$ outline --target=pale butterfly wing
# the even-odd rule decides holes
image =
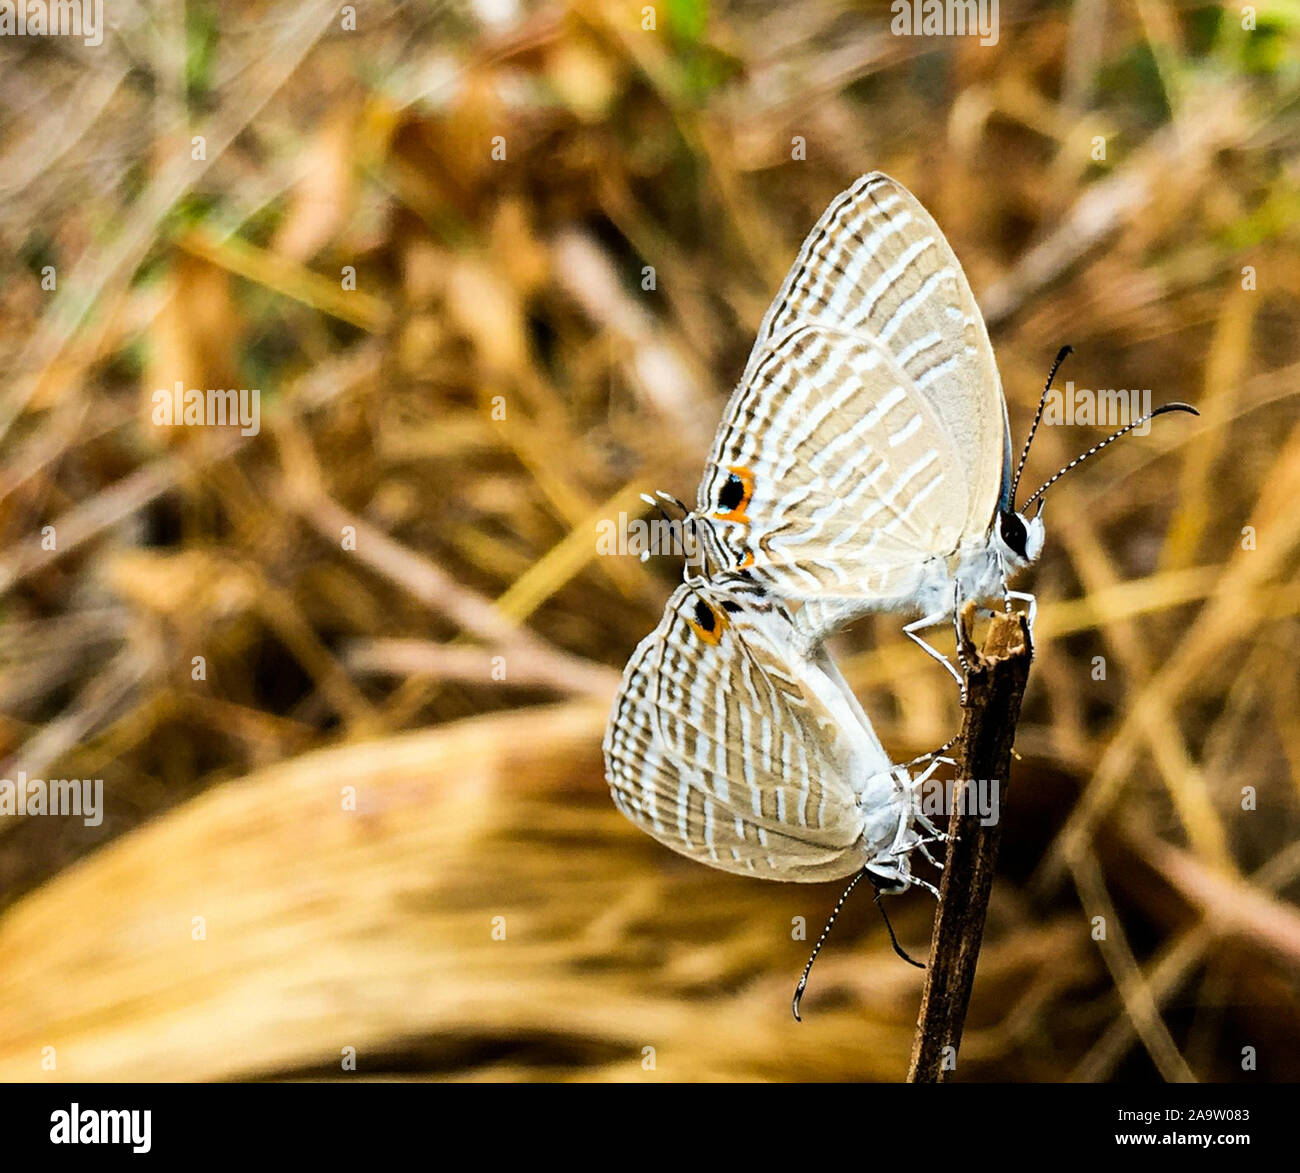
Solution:
[[[793,627],[784,608],[752,587],[725,588],[699,580],[677,588],[657,629],[639,645],[628,664],[604,739],[606,772],[617,807],[638,826],[677,852],[722,870],[780,880],[815,881],[845,876],[875,861],[892,879],[906,881],[906,857],[888,853],[911,830],[910,799],[864,716],[831,665],[801,658],[793,650]]]
[[[785,333],[754,368],[731,409],[712,465],[729,473],[708,514],[731,548],[719,561],[749,568],[782,599],[827,606],[837,599],[887,599],[908,593],[927,558],[962,542],[968,490],[957,470],[959,457],[932,405],[909,392],[907,378],[887,352],[863,337],[819,325],[801,325]],[[744,483],[740,501],[730,492],[738,478]],[[807,619],[801,612],[795,623],[802,627]]]
[[[994,511],[1010,460],[1006,403],[986,326],[962,266],[938,224],[911,192],[889,176],[878,172],[865,175],[833,201],[811,232],[761,324],[747,367],[747,374],[771,342],[799,322],[819,322],[867,337],[888,351],[940,417],[965,468],[970,500],[967,533],[983,534]],[[987,461],[988,452],[1001,452],[1002,464]]]
[[[985,539],[1009,475],[1009,436],[1004,396],[986,329],[960,264],[935,222],[910,192],[878,172],[864,177],[834,200],[806,241],[761,326],[745,372],[729,403],[699,490],[698,512],[722,529],[723,564],[741,564],[752,554],[758,577],[788,601],[815,604],[796,621],[805,631],[836,594],[825,580],[858,575],[842,561],[845,547],[873,542],[872,555],[890,582],[861,583],[837,601],[839,611],[859,612],[892,604],[907,588],[894,589],[924,559]],[[831,498],[874,474],[878,489],[912,511],[887,534],[875,535],[875,523],[889,520],[876,511],[852,536],[846,514]],[[939,483],[920,477],[897,449],[905,443],[918,455],[931,450],[941,465]],[[798,531],[795,555],[764,562],[763,538]],[[748,489],[750,480],[757,507],[739,511],[727,507]],[[817,528],[829,518],[839,525],[821,541]],[[912,498],[920,485],[928,491],[924,502]],[[744,464],[759,454],[761,470]],[[857,343],[857,354],[849,354],[847,338]],[[776,505],[779,519],[764,511]]]

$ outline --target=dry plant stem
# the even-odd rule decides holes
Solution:
[[[908,1082],[942,1082],[953,1068],[962,1033],[980,948],[999,844],[999,824],[981,826],[979,813],[963,814],[962,792],[971,780],[995,781],[999,789],[999,811],[1005,813],[1008,774],[1018,718],[1031,660],[1030,642],[1023,617],[997,613],[981,652],[968,641],[974,604],[963,611],[962,638],[966,661],[968,698],[963,717],[957,791],[948,828],[949,837],[939,900],[908,1077]]]

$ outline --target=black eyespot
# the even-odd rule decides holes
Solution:
[[[741,477],[734,473],[730,473],[719,492],[718,499],[719,506],[723,509],[729,511],[734,511],[741,505],[745,497],[746,487]]]
[[[722,604],[723,608],[728,612],[733,614],[742,610],[740,605],[731,601],[724,601]]]
[[[695,615],[697,624],[706,632],[712,633],[716,625],[716,618],[711,608],[701,600],[696,600],[695,605]]]
[[[1026,557],[1027,532],[1023,523],[1017,514],[1009,510],[1000,514],[1000,528],[1002,539],[1010,550],[1022,558]]]

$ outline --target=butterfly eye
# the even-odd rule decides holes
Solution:
[[[697,599],[694,604],[694,617],[688,617],[688,621],[695,634],[707,644],[717,645],[728,622],[725,614],[702,599]]]
[[[1011,551],[1023,559],[1026,555],[1027,534],[1024,525],[1019,516],[1013,512],[1007,511],[1000,514],[999,522],[1002,540]]]
[[[719,510],[714,513],[714,517],[721,520],[749,522],[746,510],[752,498],[754,486],[753,474],[749,469],[741,467],[731,467],[718,493]]]

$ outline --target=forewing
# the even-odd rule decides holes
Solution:
[[[951,495],[950,506],[960,501],[966,512],[951,521],[963,539],[985,534],[997,504],[1006,456],[1006,406],[987,330],[960,263],[933,218],[905,188],[886,175],[875,173],[864,176],[832,202],[807,239],[762,323],[741,384],[731,402],[718,437],[721,448],[752,381],[792,330],[803,324],[818,324],[859,337],[887,352],[909,384],[909,395],[926,400],[943,427],[955,460],[952,475],[961,479],[964,492]],[[822,379],[819,389],[780,379],[782,393],[817,398],[836,394],[835,384]]]
[[[968,509],[962,461],[935,410],[886,351],[860,335],[821,325],[798,325],[768,347],[737,394],[702,482],[699,511],[724,532],[730,548],[753,556],[753,573],[779,597],[800,604],[856,596],[866,611],[933,555],[956,549]],[[743,513],[725,510],[727,480],[742,472],[750,495]]]

